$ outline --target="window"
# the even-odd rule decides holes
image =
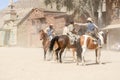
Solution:
[[[40,20],[41,24],[45,24],[46,21],[45,18],[40,18]]]
[[[119,4],[120,6],[120,1],[118,0],[114,0],[112,4],[113,12],[112,18],[115,19],[120,19],[120,8]]]
[[[116,6],[113,10],[113,19],[119,19],[120,17],[120,9],[117,7]]]

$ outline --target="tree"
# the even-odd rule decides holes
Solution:
[[[94,13],[96,9],[97,11],[99,3],[101,1],[97,0],[44,0],[45,4],[47,5],[51,5],[51,9],[53,6],[53,4],[56,4],[56,8],[59,10],[61,10],[61,8],[65,7],[67,12],[68,12],[72,11],[72,15],[73,17],[78,16],[78,17],[82,15],[85,15],[83,16],[88,17],[88,15],[86,15],[88,12],[89,16],[90,16],[94,18]]]

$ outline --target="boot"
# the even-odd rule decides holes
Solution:
[[[102,48],[101,44],[101,40],[99,38],[98,40],[98,48]]]

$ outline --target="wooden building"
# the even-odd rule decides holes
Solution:
[[[38,33],[40,29],[44,29],[48,26],[46,26],[46,21],[49,24],[53,24],[53,25],[55,29],[57,34],[61,34],[62,33],[62,29],[64,26],[66,22],[65,15],[66,17],[66,14],[62,12],[61,12],[45,11],[41,9],[41,10],[37,8],[33,9],[32,9],[17,23],[16,27],[17,25],[17,45],[19,46],[34,47],[40,47],[39,33]],[[21,10],[20,12],[22,13]],[[26,11],[25,9],[24,11]]]
[[[107,41],[107,48],[110,49],[118,50],[118,47],[120,51],[120,36],[119,38],[120,34],[120,0],[106,0],[106,20],[107,24],[106,22],[107,26],[102,29],[108,32]]]
[[[118,50],[120,50],[120,36],[119,38],[120,34],[120,24],[111,24],[113,25],[109,25],[106,27],[102,29],[108,32],[107,37],[107,47],[106,45],[107,49]]]
[[[47,27],[46,24],[46,22],[49,26],[49,24],[53,24],[54,28],[55,28],[56,32],[58,35],[62,33],[62,30],[66,22],[66,16],[67,16],[65,12],[62,12],[58,11],[45,7],[44,0],[19,0],[18,1],[14,3],[10,3],[11,9],[8,8],[10,7],[5,8],[4,10],[0,11],[0,18],[1,16],[0,23],[0,35],[4,36],[0,38],[0,46],[6,46],[4,45],[11,46],[28,47],[41,47],[41,41],[39,39],[39,35],[38,31],[41,29],[45,29]],[[6,13],[10,11],[13,11],[17,13],[15,14],[11,14],[12,12],[8,14]],[[8,19],[9,16],[12,19]],[[13,18],[14,16],[14,20],[12,20]],[[9,0],[12,1],[14,0]],[[27,3],[25,2],[27,1]]]

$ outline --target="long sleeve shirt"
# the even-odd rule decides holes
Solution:
[[[87,27],[87,31],[94,31],[95,27],[98,31],[98,26],[97,26],[93,23],[87,22],[89,23],[74,23],[80,26],[84,26]]]

